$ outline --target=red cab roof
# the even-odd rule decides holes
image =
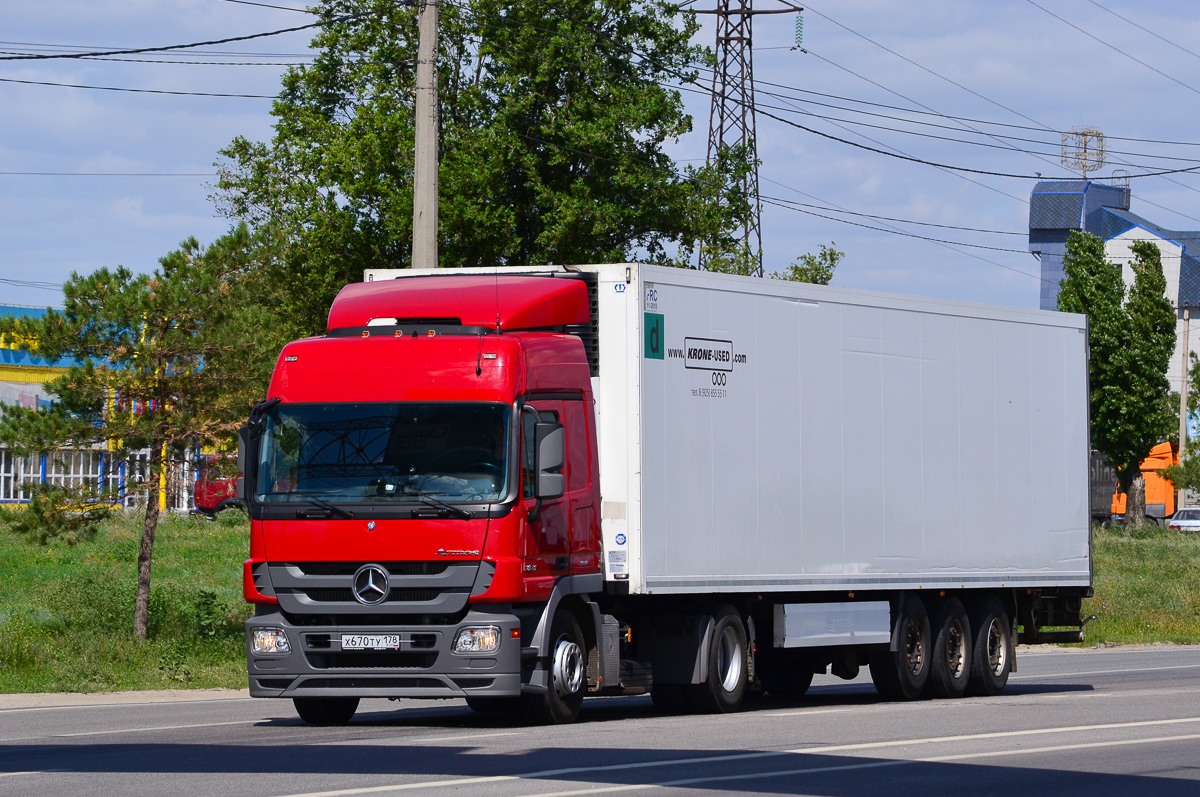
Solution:
[[[589,307],[586,286],[581,280],[530,276],[451,275],[408,277],[380,282],[355,283],[345,286],[335,300],[329,313],[328,330],[365,326],[374,319],[459,319],[463,325],[496,328],[498,317],[501,330],[533,329],[563,325],[588,323]]]

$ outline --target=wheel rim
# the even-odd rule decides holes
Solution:
[[[953,678],[957,679],[962,677],[967,670],[966,653],[966,633],[960,621],[953,621],[950,626],[947,633],[947,648],[945,652],[947,659],[948,670]]]
[[[924,667],[924,659],[925,647],[920,625],[915,619],[910,618],[906,624],[905,645],[905,658],[910,674],[917,677]]]
[[[724,691],[729,692],[735,691],[741,678],[743,662],[741,645],[735,630],[732,626],[727,626],[723,631],[717,648],[717,673]]]
[[[584,675],[583,656],[581,648],[569,637],[565,635],[559,639],[554,652],[553,678],[555,689],[560,697],[565,698],[578,693],[582,687]]]
[[[1008,651],[1005,642],[1004,627],[999,618],[993,618],[988,628],[987,641],[987,647],[988,665],[994,678],[1002,676],[1006,668]]]

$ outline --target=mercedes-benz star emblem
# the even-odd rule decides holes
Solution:
[[[356,599],[361,603],[367,605],[375,605],[381,603],[388,597],[389,589],[387,571],[378,565],[368,564],[358,569],[354,576],[352,591]]]

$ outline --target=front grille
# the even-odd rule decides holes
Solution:
[[[311,666],[316,669],[368,669],[372,668],[391,669],[428,669],[434,665],[438,657],[437,652],[377,651],[350,651],[331,653],[306,653],[306,657]]]
[[[395,688],[444,688],[445,684],[438,679],[414,677],[368,678],[344,677],[307,679],[299,687],[307,689],[350,689]]]
[[[466,590],[439,590],[435,588],[391,588],[386,602],[425,602],[434,600],[443,594],[452,593],[462,593]],[[306,595],[311,601],[319,603],[356,602],[351,589],[314,587],[300,589],[300,593]]]
[[[431,562],[417,561],[405,562],[376,562],[385,568],[391,576],[408,575],[437,575],[446,571],[450,563],[435,561]],[[298,562],[293,565],[306,575],[320,576],[352,575],[367,562]]]

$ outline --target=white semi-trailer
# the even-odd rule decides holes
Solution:
[[[1015,643],[1081,639],[1081,599],[1091,594],[1086,321],[1083,317],[627,264],[518,269],[376,270],[342,292],[330,313],[329,354],[308,340],[284,351],[267,407],[250,424],[286,426],[286,408],[381,402],[492,403],[504,409],[494,470],[477,461],[424,477],[408,505],[396,500],[409,488],[378,473],[346,493],[310,484],[322,507],[278,513],[261,482],[251,509],[261,541],[247,566],[247,597],[263,605],[248,625],[252,693],[296,698],[302,714],[319,721],[349,717],[359,696],[464,696],[479,711],[521,706],[542,721],[572,720],[584,695],[647,689],[667,710],[729,711],[753,688],[785,696],[803,694],[817,671],[852,678],[867,664],[878,689],[892,699],[998,693],[1015,667]],[[369,607],[284,598],[277,590],[305,591],[299,558],[348,560],[312,578],[332,588],[339,572],[352,598],[364,568],[378,568],[401,598]],[[461,608],[427,594],[430,617],[403,596],[406,583],[427,588],[430,573],[397,561],[447,559],[472,570]],[[410,631],[440,655],[424,657],[428,679],[397,679],[380,670],[389,650],[403,650]],[[256,653],[257,631],[325,645],[317,656],[272,661],[269,639]],[[392,430],[371,459],[423,474],[424,462],[388,447],[421,436]],[[401,551],[390,532],[347,544],[353,526],[377,515],[409,541]],[[266,480],[272,467],[265,445],[251,446]],[[380,642],[378,663],[358,643],[363,637]],[[453,428],[428,428],[421,440],[454,434]],[[304,546],[305,523],[314,538],[339,542]],[[451,455],[429,449],[434,471]],[[304,358],[322,365],[305,381]],[[348,638],[355,652],[335,663]]]

